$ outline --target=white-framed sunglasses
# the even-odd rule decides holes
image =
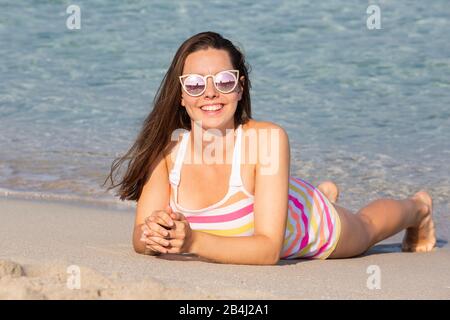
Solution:
[[[216,73],[216,75],[206,75],[204,76],[196,74],[189,74],[183,75],[179,77],[183,90],[188,94],[195,97],[201,95],[205,92],[207,84],[207,78],[212,77],[215,88],[220,92],[225,94],[233,91],[236,87],[238,83],[239,74],[239,70],[227,70]]]

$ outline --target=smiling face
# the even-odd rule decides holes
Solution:
[[[225,94],[217,90],[214,85],[212,77],[208,77],[205,92],[201,95],[196,97],[188,95],[182,88],[181,104],[186,110],[190,117],[192,122],[201,121],[203,129],[207,130],[211,128],[224,129],[234,129],[234,115],[239,101],[242,97],[243,88],[241,84],[243,80],[241,76],[239,83],[233,91]],[[231,62],[228,51],[209,48],[207,49],[194,52],[188,55],[185,62],[183,70],[183,75],[189,74],[208,75],[215,75],[222,71],[235,69]],[[219,108],[217,111],[211,111]]]

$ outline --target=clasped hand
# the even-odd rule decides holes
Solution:
[[[146,218],[144,223],[141,228],[141,241],[145,242],[147,248],[156,252],[165,253],[191,253],[192,239],[192,230],[190,227],[189,223],[181,213],[173,211],[170,206],[167,206],[165,210],[159,210],[153,211],[151,215]]]

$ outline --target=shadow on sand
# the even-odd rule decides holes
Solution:
[[[379,254],[392,253],[398,253],[402,252],[401,243],[389,243],[387,244],[379,244],[374,246],[362,255],[355,257],[349,259],[361,258],[366,256]],[[159,259],[169,260],[176,261],[184,261],[188,262],[193,261],[201,261],[203,262],[216,263],[212,261],[192,254],[165,254],[163,255],[155,256]],[[309,259],[303,259],[296,259],[288,260],[284,259],[280,260],[277,264],[279,266],[285,265],[289,265],[313,261]],[[436,243],[436,248],[441,248],[448,244],[448,241],[443,239],[438,239]]]

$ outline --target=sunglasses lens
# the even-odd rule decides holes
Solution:
[[[205,88],[205,84],[202,78],[198,76],[193,75],[188,77],[184,80],[184,86],[187,92],[192,95],[199,95]]]
[[[219,91],[227,93],[231,91],[235,88],[237,82],[236,79],[231,73],[227,72],[222,72],[217,75],[216,76],[215,80],[215,84],[217,88]]]

